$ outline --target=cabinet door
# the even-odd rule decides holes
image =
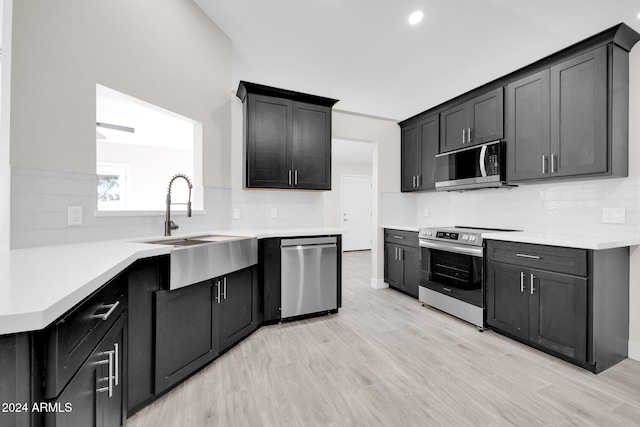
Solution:
[[[464,103],[446,110],[440,114],[440,141],[439,152],[441,153],[458,149],[466,146],[467,134],[467,104]]]
[[[121,316],[104,338],[102,342],[97,346],[60,395],[56,401],[60,411],[46,413],[46,425],[65,427],[83,427],[88,426],[111,427],[122,426],[124,421],[124,373],[126,369],[123,358],[126,353],[125,345],[125,314]]]
[[[331,190],[331,108],[298,102],[293,102],[293,145],[292,152],[293,188]]]
[[[603,46],[552,67],[550,72],[551,82],[551,174],[557,176],[578,175],[607,172],[608,132],[607,46]]]
[[[438,153],[439,129],[439,118],[437,114],[421,121],[417,124],[418,132],[418,151],[419,173],[418,190],[424,190],[435,189],[435,157]]]
[[[128,351],[127,361],[129,372],[127,384],[128,412],[130,416],[143,404],[154,397],[154,343],[153,339],[154,333],[154,292],[159,290],[163,274],[168,279],[168,256],[140,260],[135,263],[128,274],[128,305],[136,309],[128,311]]]
[[[419,156],[418,133],[418,125],[412,125],[401,130],[401,191],[416,191],[416,178],[419,174],[418,169]]]
[[[255,277],[256,273],[254,268],[250,268],[226,276],[215,280],[216,288],[221,286],[221,298],[217,308],[220,312],[219,318],[220,338],[220,350],[222,351],[228,348],[252,332],[257,326],[255,315],[256,302],[254,293]]]
[[[503,88],[499,88],[473,99],[468,102],[468,132],[472,133],[466,136],[470,144],[478,144],[502,139],[504,135],[504,119],[503,96]]]
[[[507,85],[507,111],[508,121],[507,154],[508,158],[507,167],[507,180],[514,181],[541,178],[548,175],[550,148],[550,91],[549,68]]]
[[[487,262],[486,275],[487,321],[489,325],[523,339],[527,339],[529,332],[529,301],[526,280],[528,270],[515,266],[501,263]]]
[[[401,289],[416,298],[418,297],[420,278],[420,252],[419,247],[399,246],[400,254],[402,273],[402,278]]]
[[[213,359],[218,353],[217,320],[214,315],[213,304],[215,296],[213,292],[213,285],[211,281],[201,283],[170,291],[164,290],[155,293],[156,325],[155,323],[156,345],[155,355],[156,359],[156,379],[155,388],[156,394],[177,383]]]
[[[396,288],[400,287],[401,279],[401,266],[399,260],[399,246],[394,244],[385,243],[384,247],[385,257],[384,272],[385,270],[384,277],[385,281],[391,286]]]
[[[529,279],[534,288],[530,288],[530,324],[529,339],[534,343],[582,362],[586,362],[587,326],[587,279],[539,270],[531,269]]]
[[[246,171],[246,183],[247,187],[270,188],[289,188],[289,172],[291,168],[292,138],[292,102],[283,99],[250,94],[248,98],[245,117],[247,129],[246,154],[247,158]]]

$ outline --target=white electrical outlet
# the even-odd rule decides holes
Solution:
[[[277,218],[278,216],[278,209],[276,207],[272,207],[271,210],[271,218]]]
[[[428,208],[424,208],[424,217],[428,217],[429,215],[429,210]]]
[[[619,208],[602,208],[602,223],[615,224],[622,224],[626,223],[626,211],[624,207]]]
[[[83,219],[82,208],[81,206],[68,206],[68,225],[80,225],[83,223]]]
[[[240,219],[241,215],[241,212],[239,208],[233,208],[233,219]]]

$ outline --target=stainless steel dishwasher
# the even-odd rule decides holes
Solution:
[[[286,318],[328,311],[337,310],[337,258],[337,237],[312,237],[306,238],[281,239],[281,318]]]

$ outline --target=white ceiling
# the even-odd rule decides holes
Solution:
[[[508,73],[619,23],[624,22],[640,32],[640,3],[636,0],[306,0],[194,0],[231,39],[233,46],[233,85],[243,80],[339,99],[336,109],[399,120],[407,118]],[[410,26],[407,21],[409,14],[416,9],[424,10],[425,18],[416,26]]]

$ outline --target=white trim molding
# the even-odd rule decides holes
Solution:
[[[375,289],[384,289],[389,287],[389,285],[382,279],[371,278],[371,287]]]

